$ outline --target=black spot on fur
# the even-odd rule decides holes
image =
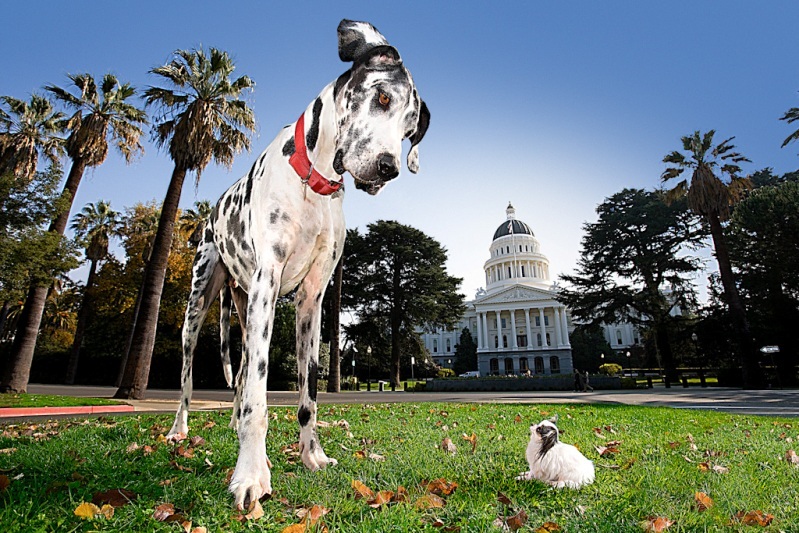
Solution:
[[[205,274],[209,262],[208,261],[201,263],[197,264],[196,270],[195,270],[197,279],[198,278],[202,278]]]
[[[285,222],[290,222],[291,220],[291,219],[290,215],[286,212],[284,212],[281,217],[281,220]]]
[[[307,426],[310,420],[311,414],[310,410],[304,405],[299,408],[298,413],[298,418],[299,424],[303,427]]]
[[[348,70],[338,77],[336,82],[334,86],[333,94],[334,100],[340,91],[350,78],[351,74],[351,70]]]
[[[285,247],[284,247],[279,243],[277,243],[273,245],[273,250],[275,254],[277,259],[281,262],[285,260],[286,256],[286,252]]]
[[[309,398],[316,403],[317,395],[318,366],[316,362],[312,361],[308,363],[308,390]]]
[[[254,180],[253,176],[253,172],[255,169],[255,165],[254,165],[246,181],[246,185],[244,203],[248,205],[250,204],[253,184]]]
[[[186,407],[188,408],[189,404],[189,400],[188,398],[184,398],[183,402]]]
[[[295,146],[294,137],[291,137],[284,145],[282,149],[282,154],[287,157],[289,157],[294,154],[296,150]]]
[[[230,207],[232,200],[232,196],[230,195],[228,195],[225,202],[223,210],[226,212],[227,211],[231,208]]]
[[[305,386],[305,379],[304,375],[300,374],[298,376],[298,390],[302,391],[304,386]]]
[[[312,123],[306,135],[306,145],[308,150],[310,151],[314,150],[318,139],[321,113],[323,105],[321,100],[318,96],[314,103],[312,114]]]
[[[311,438],[310,444],[309,446],[309,450],[312,454],[314,452],[317,446],[316,440],[315,438]]]
[[[269,214],[269,220],[271,224],[275,224],[277,221],[279,217],[279,210],[276,210]]]
[[[213,242],[213,232],[210,228],[206,228],[204,238],[205,243],[209,243]]]
[[[243,413],[244,418],[247,418],[251,413],[252,415],[252,408],[248,405],[247,404],[244,408]]]
[[[267,367],[265,359],[260,359],[258,365],[258,375],[260,379],[264,379],[266,375],[266,373]]]
[[[264,340],[267,340],[269,336],[269,328],[267,324],[264,328],[262,336]],[[268,305],[268,302],[265,302],[266,305]],[[260,366],[261,362],[260,364],[259,362],[259,368]]]
[[[240,406],[237,410],[236,414],[236,418],[239,419],[241,418],[241,409]]]
[[[310,329],[311,324],[310,323],[310,319],[307,318],[302,321],[301,326],[301,333],[303,336],[307,335]],[[300,306],[301,308],[301,304],[300,302]]]

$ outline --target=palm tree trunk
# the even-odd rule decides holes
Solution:
[[[173,172],[162,208],[158,228],[154,242],[151,259],[148,263],[145,271],[141,305],[136,321],[131,349],[121,384],[114,397],[124,399],[143,399],[147,387],[157,326],[160,303],[173,237],[175,222],[183,184],[187,170],[176,166]]]
[[[87,280],[85,293],[79,313],[73,343],[68,361],[65,379],[65,384],[71,385],[75,383],[79,357],[83,339],[93,303],[94,297],[94,286],[96,278],[97,259],[93,259],[90,264],[89,274]]]
[[[15,337],[9,357],[0,385],[0,391],[26,392],[39,330],[49,288],[32,284],[25,302],[25,307],[21,315]],[[72,205],[86,166],[82,159],[73,160],[61,197],[68,201],[68,207],[58,214],[48,230],[63,235],[67,225]]]
[[[743,387],[747,389],[760,388],[762,383],[758,362],[758,355],[754,344],[745,310],[735,283],[728,249],[719,218],[715,216],[708,216],[715,253],[719,268],[720,276],[735,331],[738,337],[739,358],[742,371]]]
[[[135,332],[137,320],[141,304],[144,287],[144,279],[142,279],[137,294],[137,298],[134,307],[132,317],[132,321],[130,330],[121,362],[119,368],[117,377],[114,386],[119,388],[122,382],[129,357]],[[148,262],[150,256],[148,254]]]
[[[341,357],[340,348],[340,325],[341,297],[343,273],[343,253],[340,257],[335,269],[333,285],[333,294],[331,300],[330,325],[330,361],[328,379],[327,392],[337,393],[340,392],[340,361]]]

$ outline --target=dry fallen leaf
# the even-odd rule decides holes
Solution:
[[[786,461],[795,466],[799,466],[799,455],[793,450],[788,450],[785,455],[785,457]]]
[[[671,520],[664,517],[647,517],[647,519],[641,524],[645,532],[650,533],[659,533],[665,530],[675,523]]]
[[[375,498],[367,502],[370,507],[377,508],[392,502],[393,501],[394,493],[393,491],[384,491],[379,491]]]
[[[352,480],[351,485],[356,492],[355,498],[358,499],[362,498],[369,499],[374,499],[374,492],[362,482],[358,480]]]
[[[114,489],[103,492],[98,492],[93,495],[92,503],[99,505],[109,504],[115,508],[124,506],[137,499],[137,495],[131,491],[124,489]]]
[[[512,501],[504,494],[503,493],[498,491],[497,494],[497,498],[498,502],[504,505],[509,507],[513,505]]]
[[[714,505],[713,501],[706,493],[702,492],[695,492],[694,499],[697,506],[697,511],[702,512],[708,509]]]
[[[442,441],[441,445],[441,449],[445,452],[454,455],[457,453],[457,449],[454,443],[449,437],[445,437]]]
[[[528,521],[528,516],[524,510],[519,510],[519,512],[515,515],[507,518],[506,521],[507,526],[509,527],[511,531],[516,531],[523,527]]]
[[[156,521],[162,522],[167,521],[172,521],[169,519],[175,515],[175,509],[173,504],[169,503],[165,503],[156,507],[153,517]]]
[[[770,514],[767,514],[760,510],[746,512],[740,511],[733,516],[735,520],[746,525],[751,525],[768,526],[772,521],[774,517]]]
[[[257,520],[263,517],[265,513],[264,512],[262,506],[258,500],[254,500],[250,505],[248,509],[248,513],[243,516],[248,520]]]
[[[517,414],[514,419],[514,423],[517,424],[521,423],[522,422],[522,418],[520,414]]]
[[[457,482],[448,482],[443,477],[435,480],[427,482],[423,482],[422,484],[425,490],[430,493],[445,496],[451,495],[456,489],[458,485]]]
[[[82,519],[93,519],[97,515],[101,513],[101,509],[97,505],[86,502],[82,502],[74,511],[74,515]]]
[[[474,454],[476,449],[477,441],[477,437],[475,433],[472,433],[471,436],[467,436],[466,434],[462,434],[461,438],[464,440],[469,442],[472,446],[472,453]]]
[[[4,474],[0,474],[0,492],[4,491],[10,486],[11,482],[8,476]]]

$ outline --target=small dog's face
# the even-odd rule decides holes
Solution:
[[[539,446],[539,456],[542,456],[548,452],[558,441],[558,429],[554,423],[550,420],[545,420],[538,424],[531,427],[531,442]]]

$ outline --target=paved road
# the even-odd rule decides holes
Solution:
[[[537,403],[602,403],[715,410],[732,413],[799,417],[799,390],[778,390],[746,391],[738,389],[716,388],[676,388],[666,389],[661,387],[653,389],[614,391],[597,391],[589,393],[557,392],[476,392],[472,393],[444,392],[422,392],[416,393],[394,392],[343,392],[338,394],[318,393],[319,404],[360,403],[422,402]],[[109,387],[69,386],[30,384],[29,393],[63,395],[81,397],[111,397],[117,389]],[[138,410],[175,412],[179,396],[179,390],[154,390],[147,391],[147,400],[132,403]],[[218,409],[231,407],[232,392],[228,390],[194,390],[192,409]],[[268,402],[270,406],[297,406],[298,392],[268,392]]]

